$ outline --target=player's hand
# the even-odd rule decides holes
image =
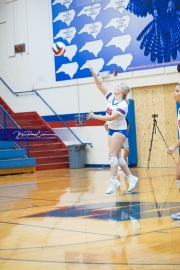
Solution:
[[[89,119],[95,119],[95,115],[91,109],[91,112],[88,114],[87,114],[86,118]]]
[[[90,70],[93,75],[94,71],[89,61],[87,64],[88,65]]]
[[[167,152],[169,155],[173,155],[172,154],[176,149],[177,147],[174,145],[170,147]]]

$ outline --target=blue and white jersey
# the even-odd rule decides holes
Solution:
[[[177,120],[178,128],[179,138],[180,140],[180,107],[178,110]]]
[[[106,98],[108,101],[106,109],[106,115],[112,115],[113,112],[118,112],[120,116],[114,120],[105,122],[107,123],[109,128],[115,130],[126,130],[127,128],[126,116],[128,111],[128,105],[124,99],[123,99],[120,101],[119,102],[115,101],[115,96],[111,93],[113,92],[108,92],[106,96]]]

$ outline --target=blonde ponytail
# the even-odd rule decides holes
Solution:
[[[123,97],[127,104],[129,104],[129,100],[127,98],[128,93],[129,95],[130,90],[129,86],[127,84],[121,83],[121,86],[124,91],[123,96]]]

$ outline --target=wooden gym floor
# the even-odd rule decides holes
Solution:
[[[137,168],[130,170],[139,177],[139,182],[131,194],[127,193],[127,184],[124,175],[120,175],[121,186],[116,192],[110,195],[105,194],[110,174],[109,169],[66,169],[34,172],[33,174],[25,174],[0,176],[0,270],[30,270],[34,269],[53,270],[57,269],[64,270],[120,270],[135,270],[139,269],[146,270],[180,270],[180,221],[175,221],[171,219],[170,215],[180,210],[180,196],[175,181],[175,168],[162,168],[150,169],[148,174],[145,168]]]

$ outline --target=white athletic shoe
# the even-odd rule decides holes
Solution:
[[[129,187],[128,192],[131,192],[134,188],[136,185],[138,181],[138,178],[137,177],[132,175],[133,176],[128,177],[128,179],[127,179],[129,183]]]
[[[180,220],[180,212],[179,212],[175,214],[173,214],[172,213],[171,218],[175,220]]]
[[[109,182],[109,186],[106,192],[106,194],[113,194],[111,193],[115,192],[116,189],[120,186],[120,182],[116,179],[116,181],[111,181]]]

